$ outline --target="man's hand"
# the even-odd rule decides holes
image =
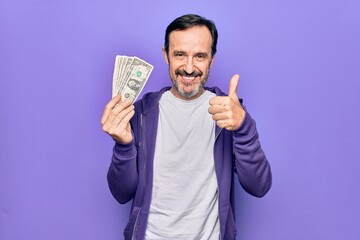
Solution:
[[[229,92],[228,96],[216,96],[211,98],[209,102],[210,106],[208,110],[211,115],[212,113],[212,117],[216,122],[216,123],[220,128],[224,128],[228,130],[234,130],[238,129],[243,121],[245,114],[245,112],[240,103],[237,94],[237,88],[240,76],[236,73],[230,80]]]
[[[117,141],[121,143],[126,144],[132,141],[132,135],[131,131],[130,120],[134,115],[135,111],[134,106],[128,99],[121,103],[121,96],[117,95],[107,104],[104,111],[101,119],[102,129]]]

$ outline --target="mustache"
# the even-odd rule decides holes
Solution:
[[[202,72],[198,71],[194,71],[191,73],[190,74],[185,71],[186,70],[181,69],[177,69],[175,72],[176,75],[179,75],[189,77],[200,77],[204,74]]]

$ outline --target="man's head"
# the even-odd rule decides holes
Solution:
[[[209,74],[209,70],[212,65],[216,51],[217,37],[218,36],[215,24],[211,21],[197,15],[188,14],[180,17],[176,19],[167,27],[165,37],[165,44],[163,48],[163,52],[165,60],[169,66],[170,77],[174,85],[171,91],[176,97],[187,100],[197,98],[202,94],[204,90],[203,86],[207,80]]]
[[[164,48],[167,54],[169,54],[169,36],[171,32],[176,31],[186,30],[187,29],[196,26],[203,26],[207,27],[211,34],[212,38],[212,44],[211,48],[212,56],[216,55],[217,47],[218,31],[213,21],[207,19],[198,15],[192,14],[186,14],[188,15],[184,15],[177,18],[169,24],[166,30],[165,35],[165,39]]]

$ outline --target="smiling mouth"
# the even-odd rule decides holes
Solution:
[[[196,78],[192,76],[182,76],[182,77],[185,82],[190,82],[194,80]]]
[[[199,71],[195,71],[189,74],[190,73],[188,73],[184,70],[176,70],[175,73],[177,75],[181,75],[184,80],[189,81],[193,80],[197,77],[200,77],[204,74],[203,73]]]

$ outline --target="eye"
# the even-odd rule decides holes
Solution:
[[[174,55],[176,59],[180,59],[180,60],[184,58],[185,57],[185,53],[180,51],[176,51],[175,53],[174,51]]]
[[[208,54],[200,53],[196,55],[196,58],[200,61],[201,61],[205,59],[206,59],[207,55]]]

